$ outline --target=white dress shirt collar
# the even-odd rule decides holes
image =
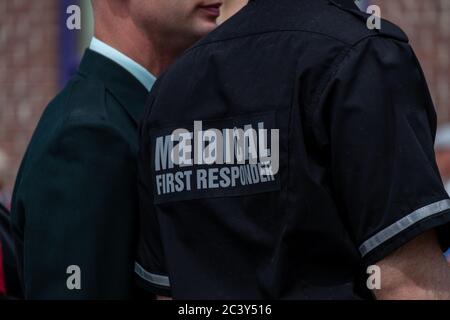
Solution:
[[[90,50],[94,51],[106,57],[115,62],[121,66],[129,72],[149,91],[150,91],[156,79],[149,71],[135,61],[128,57],[124,54],[105,43],[94,36],[90,44]]]

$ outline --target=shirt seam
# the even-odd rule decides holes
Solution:
[[[316,117],[316,113],[319,110],[318,105],[323,98],[327,93],[327,89],[335,76],[344,66],[350,56],[351,53],[355,51],[358,46],[363,42],[372,38],[385,38],[390,39],[394,41],[398,41],[398,40],[378,34],[373,34],[362,38],[349,47],[344,48],[341,52],[337,54],[333,64],[330,68],[330,70],[327,74],[329,75],[318,85],[316,91],[313,96],[312,101],[309,107],[307,105],[307,112],[312,114],[312,125],[315,126]]]
[[[225,42],[238,39],[242,39],[250,37],[257,36],[274,33],[293,33],[297,32],[313,34],[322,36],[348,46],[351,46],[351,44],[335,37],[320,32],[312,31],[301,29],[281,29],[279,30],[271,30],[259,32],[240,34],[221,39],[213,40],[202,43],[195,45],[185,52],[188,53],[202,47],[223,42]]]

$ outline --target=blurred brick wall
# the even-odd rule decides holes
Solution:
[[[380,6],[382,17],[387,19],[399,25],[407,34],[421,64],[428,82],[438,115],[439,122],[441,123],[450,121],[450,0],[372,0],[369,2]]]
[[[12,188],[17,170],[21,159],[35,127],[45,106],[55,94],[58,87],[58,0],[0,0],[0,148],[7,156],[7,170],[0,176],[0,180],[4,180],[8,189]]]

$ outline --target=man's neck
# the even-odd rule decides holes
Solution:
[[[104,32],[100,29],[95,31],[95,37],[100,40],[121,52],[148,70],[152,74],[157,77],[166,70],[183,50],[169,47],[170,41],[161,41],[158,37],[146,36],[139,32],[131,32],[126,35],[113,35],[108,32]]]

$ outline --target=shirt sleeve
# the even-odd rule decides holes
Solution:
[[[169,297],[171,296],[170,282],[166,265],[162,241],[160,235],[160,227],[154,202],[153,184],[151,182],[151,153],[150,138],[148,120],[158,85],[157,81],[147,103],[148,108],[140,129],[140,147],[138,159],[138,180],[140,212],[140,231],[137,255],[137,260],[135,264],[135,272],[138,285],[154,294]]]
[[[444,249],[449,247],[450,201],[444,187],[436,164],[433,145],[436,127],[436,117],[431,97],[421,68],[413,51],[408,43],[378,36],[365,39],[350,49],[341,60],[321,93],[319,105],[315,113],[317,137],[331,162],[330,177],[340,214],[361,255],[365,264],[375,263],[427,230],[436,229]]]

